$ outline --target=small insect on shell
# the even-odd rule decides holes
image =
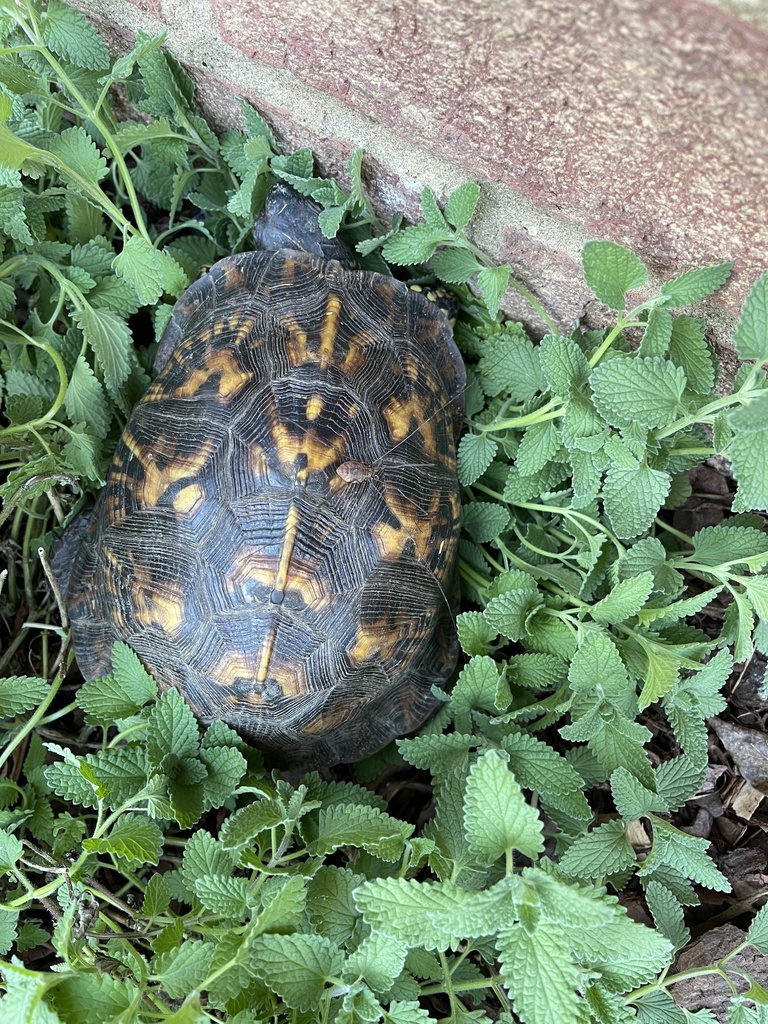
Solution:
[[[339,465],[336,470],[337,476],[347,483],[357,483],[369,480],[374,474],[373,469],[364,463],[358,461],[350,460]]]

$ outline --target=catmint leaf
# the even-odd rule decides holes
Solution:
[[[764,954],[768,953],[768,905],[764,904],[756,914],[751,923],[745,940]]]
[[[289,935],[267,934],[256,937],[251,944],[250,955],[250,969],[290,1007],[303,1012],[313,1011],[321,1002],[326,984],[341,976],[344,954],[327,938],[320,935],[299,934]]]
[[[598,826],[589,833],[576,839],[560,860],[560,868],[570,875],[581,878],[597,879],[626,871],[634,865],[636,857],[635,852],[627,836],[626,824],[619,820],[609,820]]]
[[[146,863],[153,865],[158,865],[163,846],[163,834],[156,824],[143,815],[131,813],[125,813],[117,820],[106,837],[87,839],[83,842],[84,851],[113,854],[130,869]]]
[[[147,240],[138,235],[132,235],[126,240],[121,253],[113,260],[113,268],[116,274],[134,288],[141,304],[153,305],[160,297],[163,291],[163,273],[157,251]]]
[[[647,660],[647,665],[644,684],[638,701],[641,711],[653,703],[669,691],[677,679],[682,664],[681,659],[672,651],[667,652],[661,645],[646,644],[643,649]]]
[[[108,174],[107,161],[92,139],[82,127],[75,126],[65,130],[55,137],[52,146],[52,152],[60,159],[59,171],[71,187],[80,191],[82,187],[75,176],[85,179],[89,184],[96,185]]]
[[[490,644],[495,640],[497,633],[480,612],[471,611],[462,613],[457,616],[456,624],[459,641],[465,654],[470,656],[485,654]]]
[[[387,1024],[434,1024],[434,1020],[425,1009],[421,1007],[417,1001],[391,1001],[385,1017]]]
[[[72,314],[72,319],[80,327],[86,340],[93,350],[97,360],[104,373],[105,384],[114,397],[129,376],[131,364],[132,338],[130,329],[125,321],[112,312],[106,309],[97,310],[91,306],[85,306]]]
[[[515,849],[534,860],[543,850],[542,823],[536,811],[526,803],[522,790],[507,766],[506,759],[495,751],[490,751],[480,757],[470,770],[467,781],[464,810],[464,825],[469,847],[482,863],[491,865],[501,856]]]
[[[472,735],[456,732],[445,734],[424,734],[411,739],[397,740],[397,746],[404,759],[417,768],[430,771],[434,779],[447,773],[466,768],[469,751],[478,744]]]
[[[494,396],[504,393],[518,401],[525,402],[534,397],[545,386],[538,348],[534,346],[519,324],[508,323],[483,338],[479,366],[482,387],[487,395]]]
[[[723,892],[731,892],[730,882],[717,868],[706,851],[710,845],[709,840],[695,837],[680,831],[661,819],[654,817],[652,821],[654,837],[653,849],[638,873],[642,875],[647,873],[658,860],[673,867],[685,877],[707,888]]]
[[[362,848],[382,860],[391,861],[398,860],[402,854],[404,844],[414,831],[414,826],[394,818],[372,807],[342,804],[320,810],[317,837],[307,846],[312,855],[323,856],[345,846]]]
[[[399,939],[411,947],[423,947],[428,950],[442,950],[455,947],[466,937],[461,928],[457,928],[458,916],[470,901],[476,900],[478,894],[461,889],[450,882],[421,882],[399,878],[378,878],[361,884],[354,894],[354,901],[366,922],[374,932],[379,931]],[[492,926],[485,934],[493,932]]]
[[[23,245],[33,246],[34,242],[27,220],[27,215],[24,203],[24,194],[21,188],[11,187],[0,185],[0,229],[8,236]],[[0,133],[0,147],[4,146],[4,141]],[[9,159],[7,152],[3,159]]]
[[[93,808],[97,807],[96,785],[86,778],[86,774],[91,774],[88,766],[81,760],[76,763],[69,761],[58,762],[45,768],[44,773],[47,783],[55,793],[71,803],[86,807]]]
[[[617,810],[624,820],[628,822],[637,820],[654,812],[666,813],[669,809],[665,800],[640,782],[624,767],[618,767],[610,776],[611,791]]]
[[[307,878],[298,875],[271,877],[259,890],[262,907],[253,925],[254,934],[263,934],[267,932],[288,932],[297,929],[307,902]]]
[[[706,773],[706,766],[694,763],[690,758],[683,754],[662,763],[656,770],[656,788],[659,795],[666,803],[670,811],[676,810],[697,793]]]
[[[735,434],[731,444],[730,455],[734,473],[738,484],[737,492],[733,505],[733,511],[768,510],[768,476],[765,472],[765,467],[768,463],[768,393],[758,397],[729,415],[728,421]],[[766,275],[766,291],[768,291],[768,275]]]
[[[590,377],[590,383],[598,410],[612,424],[620,427],[625,423],[635,423],[650,428],[666,426],[683,412],[682,397],[686,384],[684,369],[661,357],[646,358],[620,355],[595,367]]]
[[[147,747],[152,767],[158,768],[167,754],[173,754],[180,758],[196,756],[199,748],[199,735],[198,726],[193,714],[189,707],[176,689],[170,688],[162,694],[156,705],[147,713]]]
[[[672,333],[672,318],[667,309],[657,305],[650,310],[639,349],[639,356],[662,356],[666,353]]]
[[[464,229],[473,217],[480,195],[480,188],[475,182],[467,182],[458,187],[451,195],[445,207],[445,216],[449,223],[459,232]]]
[[[690,942],[690,933],[684,924],[683,908],[673,894],[663,885],[656,881],[651,881],[645,888],[645,894],[647,902],[657,928],[672,944],[675,950],[679,950]]]
[[[359,915],[353,900],[353,895],[357,888],[364,880],[362,876],[354,874],[351,870],[330,865],[322,865],[310,881],[308,886],[306,907],[309,918],[317,932],[327,937],[338,946],[345,944],[352,935],[359,921]]]
[[[149,687],[145,690],[139,687],[126,688],[123,682],[117,679],[113,674],[87,682],[78,691],[76,701],[78,705],[86,714],[89,724],[103,725],[107,726],[112,725],[121,718],[126,718],[138,713],[142,706],[157,695],[156,683],[153,692],[149,692]]]
[[[709,395],[714,387],[716,372],[716,360],[713,348],[705,338],[705,322],[681,314],[673,320],[672,332],[668,348],[668,358],[685,372],[688,389],[698,394]]]
[[[560,448],[560,439],[553,420],[531,424],[526,430],[520,442],[516,457],[515,464],[520,474],[526,476],[534,474],[541,470]]]
[[[485,656],[473,657],[462,670],[451,693],[449,705],[451,711],[457,715],[467,714],[473,709],[484,710],[493,713],[498,713],[509,705],[511,697],[504,675],[500,674],[498,665],[492,658]]]
[[[196,830],[187,841],[184,849],[181,873],[183,881],[190,893],[194,893],[194,886],[196,878],[204,876],[217,876],[227,877],[231,874],[236,858],[218,842],[206,830]]]
[[[669,491],[672,479],[668,473],[653,469],[644,464],[635,468],[611,467],[606,474],[603,489],[603,500],[605,511],[616,534],[622,539],[634,538],[650,527]]]
[[[763,530],[747,527],[730,526],[726,523],[715,526],[702,528],[692,535],[692,539],[695,555],[695,561],[701,565],[716,568],[729,568],[740,571],[750,568],[754,571],[758,570],[768,563],[768,534]]]
[[[480,544],[489,542],[497,537],[507,527],[510,517],[509,511],[498,503],[478,501],[462,506],[462,526],[473,540]]]
[[[626,690],[629,684],[627,673],[615,644],[607,633],[590,631],[584,635],[572,660],[568,674],[568,679],[572,689],[582,691],[590,691],[597,685],[608,694],[616,695]]]
[[[469,250],[461,247],[443,249],[436,253],[432,259],[431,266],[435,275],[443,281],[449,283],[465,283],[476,273],[482,270],[483,266]]]
[[[58,0],[49,0],[40,18],[41,33],[44,44],[55,54],[67,60],[78,67],[90,70],[101,70],[109,68],[110,60],[106,46],[95,28],[82,14]]]
[[[97,438],[104,439],[109,428],[110,416],[103,390],[93,371],[83,356],[79,355],[73,369],[65,395],[64,404],[68,416],[73,423],[85,423]]]
[[[427,225],[419,225],[412,227],[405,228],[386,242],[382,249],[382,255],[387,262],[400,266],[412,265],[427,262],[432,256],[437,246],[442,243],[451,240],[452,234],[448,228],[436,231]]]
[[[251,843],[262,832],[278,825],[284,820],[284,814],[274,800],[258,800],[253,803],[239,809],[223,823],[220,835],[220,840],[223,848],[229,850],[237,850]]]
[[[42,702],[50,691],[50,684],[44,679],[36,677],[22,676],[12,676],[0,679],[0,717],[9,718],[22,713],[35,707]]]
[[[458,462],[458,474],[460,483],[464,486],[469,486],[482,476],[493,460],[498,448],[498,443],[488,433],[474,434],[468,433],[460,441],[457,454]]]
[[[759,277],[745,300],[733,339],[734,344],[742,360],[754,359],[761,364],[768,361],[768,271]]]
[[[506,591],[490,600],[483,613],[488,623],[501,634],[511,640],[522,640],[530,630],[531,621],[538,611],[544,607],[544,599],[538,589],[525,588]]]
[[[609,774],[619,767],[626,767],[638,780],[649,785],[653,784],[653,773],[644,746],[651,738],[649,730],[639,724],[616,713],[611,720],[605,721],[602,728],[589,739],[589,747]]]
[[[250,904],[249,895],[250,884],[247,878],[239,877],[223,877],[219,875],[204,875],[195,879],[194,886],[194,891],[203,905],[214,913],[239,920],[247,913]]]
[[[202,942],[198,940],[186,938],[178,947],[161,953],[153,958],[152,965],[153,974],[162,980],[163,987],[173,999],[184,999],[200,985],[204,982],[210,971],[215,948],[214,942]]]
[[[511,267],[507,265],[485,268],[479,272],[477,279],[477,285],[483,297],[491,317],[496,318],[502,300],[506,291],[511,273]]]
[[[607,596],[592,606],[589,613],[593,620],[605,624],[617,624],[635,616],[645,604],[653,588],[653,575],[649,572],[645,572],[618,582]]]
[[[503,738],[503,746],[508,755],[508,767],[521,786],[552,798],[577,797],[581,800],[583,784],[582,779],[568,761],[544,742],[526,733],[511,733]]]
[[[720,288],[729,277],[733,266],[732,262],[725,262],[711,266],[693,269],[685,272],[676,278],[666,282],[662,285],[661,294],[669,299],[671,307],[678,307],[695,302],[709,295]]]
[[[106,749],[87,756],[86,761],[91,771],[93,780],[100,788],[105,805],[111,808],[117,808],[142,792],[146,788],[149,769],[146,752],[143,746],[125,747]]]
[[[4,873],[15,866],[23,852],[23,844],[12,834],[3,829],[0,829],[0,873]]]
[[[554,656],[560,659],[567,660],[571,658],[576,650],[577,642],[573,632],[569,625],[558,618],[541,615],[529,619],[527,625],[527,634],[524,640],[524,646],[531,651]]]
[[[641,609],[638,613],[639,621],[645,625],[655,623],[657,627],[673,624],[679,620],[697,614],[715,599],[722,590],[724,586],[719,586],[703,591],[697,595],[662,606],[645,608]]]
[[[168,910],[171,900],[171,894],[162,874],[153,873],[148,880],[144,895],[142,909],[147,918],[151,920],[163,914]]]
[[[421,210],[426,224],[430,229],[440,232],[446,230],[448,226],[439,206],[435,195],[432,189],[428,187],[424,187],[421,192],[420,199]]]
[[[581,973],[573,962],[568,942],[558,925],[542,921],[535,929],[529,930],[520,925],[501,931],[497,939],[502,976],[507,984],[513,1008],[517,1016],[528,1024],[575,1024],[579,1018],[577,990],[581,983]]]
[[[643,263],[629,250],[615,243],[607,241],[587,242],[582,251],[582,262],[586,283],[602,303],[615,310],[623,310],[625,306],[625,294],[628,290],[640,287],[647,281],[647,270]]]
[[[562,683],[567,674],[567,663],[558,657],[545,654],[521,654],[511,656],[507,663],[507,675],[511,684],[531,688],[548,688]]]
[[[374,932],[365,939],[349,957],[345,966],[345,976],[351,980],[362,977],[374,992],[383,993],[389,991],[403,968],[408,947],[400,940],[389,935]]]
[[[568,398],[572,392],[584,388],[589,376],[589,365],[583,352],[573,339],[559,335],[547,335],[542,340],[539,347],[542,370],[552,393],[562,399]]]

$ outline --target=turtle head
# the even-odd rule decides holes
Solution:
[[[359,266],[347,247],[338,238],[325,238],[318,223],[318,216],[323,208],[311,198],[302,196],[286,184],[277,183],[268,191],[264,212],[254,222],[253,235],[258,249],[275,252],[286,249],[314,254],[338,261],[348,267]]]

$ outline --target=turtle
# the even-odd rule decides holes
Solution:
[[[188,288],[176,304],[156,352],[155,378],[131,412],[108,469],[105,485],[80,533],[65,589],[75,658],[86,680],[110,673],[113,643],[126,642],[164,689],[175,686],[202,723],[222,720],[263,753],[276,768],[318,768],[362,759],[421,726],[439,703],[435,688],[444,687],[456,665],[460,498],[455,449],[463,418],[464,365],[446,315],[435,302],[390,276],[361,269],[341,240],[325,238],[318,224],[319,205],[279,183],[271,188],[253,230],[256,249],[224,257]]]

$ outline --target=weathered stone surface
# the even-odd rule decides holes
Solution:
[[[724,312],[735,313],[753,280],[768,266],[768,231],[762,209],[768,181],[768,126],[763,113],[768,87],[768,37],[757,28],[699,0],[604,0],[599,4],[575,5],[569,0],[531,0],[526,4],[489,4],[484,0],[378,0],[308,0],[292,6],[273,0],[139,0],[140,10],[121,0],[77,0],[81,7],[119,24],[150,31],[159,26],[146,4],[168,24],[168,45],[191,70],[223,122],[238,117],[234,94],[246,94],[289,140],[314,146],[324,167],[338,168],[353,147],[365,147],[373,195],[381,205],[415,215],[418,190],[427,183],[443,196],[468,176],[485,184],[490,197],[475,225],[476,240],[495,256],[507,257],[564,328],[583,315],[589,299],[578,274],[578,252],[587,237],[607,237],[633,248],[660,276],[669,277],[691,266],[728,259],[736,261],[735,278],[717,300]]]

